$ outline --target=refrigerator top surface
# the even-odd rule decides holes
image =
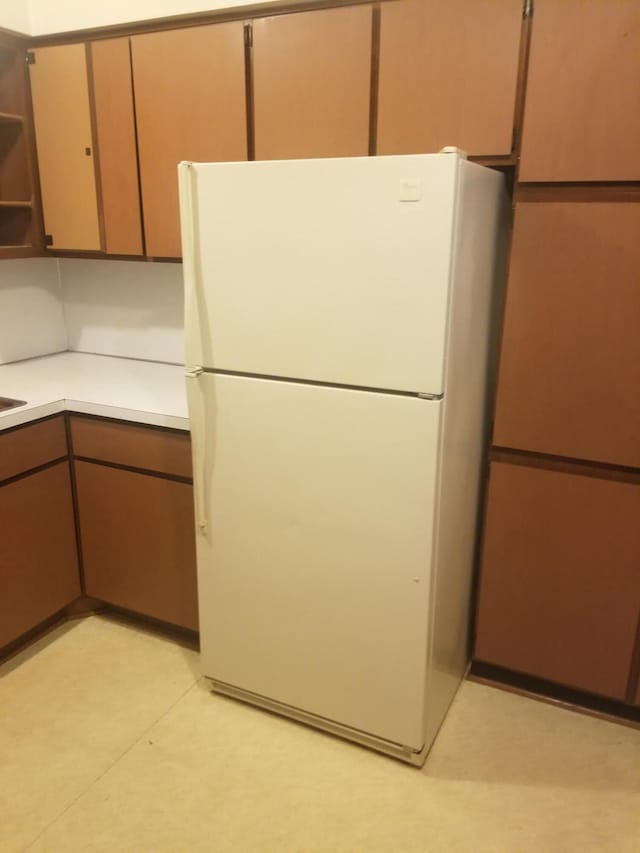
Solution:
[[[216,370],[415,393],[442,394],[459,157],[452,154],[180,165],[180,175],[185,267],[187,364]]]

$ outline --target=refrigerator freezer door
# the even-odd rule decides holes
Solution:
[[[459,162],[455,154],[389,157],[180,165],[185,255],[193,254],[185,267],[187,363],[220,370],[366,387],[438,394],[443,392],[443,370],[456,182]]]
[[[206,462],[195,461],[196,478],[204,477],[209,524],[198,537],[198,560],[201,645],[204,674],[216,680],[417,750],[424,740],[423,710],[428,634],[428,608],[437,453],[441,403],[404,396],[362,392],[277,381],[205,374],[197,380],[203,384],[208,424],[215,437]]]

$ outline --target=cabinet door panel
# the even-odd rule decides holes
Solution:
[[[481,570],[475,655],[478,659],[548,680],[620,699],[625,697],[640,603],[640,485],[631,484],[494,462],[491,468]]]
[[[359,7],[306,12],[256,20],[253,25],[253,53],[255,128],[255,159],[279,159],[366,155],[368,151],[371,63],[371,7]]]
[[[145,237],[147,255],[161,257],[179,257],[181,253],[178,196],[177,165],[181,160],[206,161],[244,161],[247,156],[245,76],[243,26],[241,22],[228,23],[134,36],[131,40]]]
[[[86,57],[86,49],[84,43],[58,46],[38,48],[34,51],[36,63],[29,65],[39,172],[45,232],[51,236],[53,249],[101,250],[95,177]]]
[[[0,517],[2,521],[2,534],[0,538],[0,647],[11,642],[63,608],[80,595],[80,591],[73,510],[68,462],[64,461],[45,470],[0,487]]]
[[[518,0],[419,0],[401,0],[381,5],[381,30],[377,154],[436,152],[445,146],[456,146],[474,155],[506,155],[511,153],[522,19],[522,3]]]
[[[640,179],[640,8],[638,0],[535,0],[519,177],[523,181],[604,181]]]
[[[105,252],[113,254],[138,255],[143,254],[136,143],[130,56],[128,37],[92,42],[91,48],[92,79],[95,105],[98,157],[105,241]]]
[[[640,379],[639,288],[640,252],[640,203],[519,203],[516,212],[498,386],[494,441],[496,445],[578,458],[640,467]]]
[[[193,630],[197,629],[197,605],[194,521],[192,487],[183,483],[90,463],[76,462],[76,468],[82,552],[87,594],[119,606]]]

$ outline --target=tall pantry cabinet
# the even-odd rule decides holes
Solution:
[[[631,0],[566,0],[535,0],[520,164],[515,193],[516,200],[479,585],[475,657],[482,662],[627,703],[636,701],[640,660],[640,383],[640,242],[640,155],[640,6]]]

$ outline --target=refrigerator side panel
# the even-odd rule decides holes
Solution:
[[[485,455],[488,446],[494,362],[492,352],[498,332],[504,281],[509,209],[502,176],[494,171],[463,161],[459,163],[460,173],[454,237],[451,296],[448,321],[444,402],[431,602],[432,611],[429,671],[426,686],[425,713],[426,742],[430,744],[437,732],[468,665],[470,600],[478,537]]]
[[[418,751],[423,745],[423,704],[427,649],[428,603],[438,437],[442,402],[257,379],[204,373],[205,398],[214,439],[207,487],[208,526],[198,537],[201,650],[204,673],[216,681]]]
[[[201,306],[201,326],[212,331],[204,336],[203,367],[266,376],[438,394],[442,391],[445,335],[452,234],[452,223],[458,157],[447,154],[393,157],[304,160],[193,165],[198,187],[196,213],[199,223],[200,278],[207,283]]]

